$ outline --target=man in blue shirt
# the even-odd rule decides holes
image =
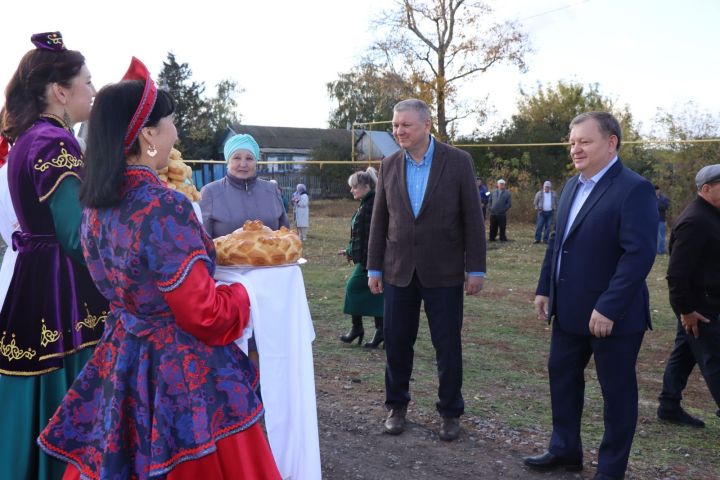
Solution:
[[[437,409],[442,421],[439,435],[441,440],[454,441],[460,434],[459,417],[463,414],[461,333],[463,314],[463,289],[466,295],[479,294],[484,282],[486,248],[479,195],[470,156],[465,152],[435,140],[431,135],[431,118],[428,106],[421,100],[400,101],[394,108],[393,133],[402,149],[383,160],[376,190],[368,251],[368,285],[373,293],[384,292],[386,364],[386,406],[390,413],[385,423],[385,432],[397,435],[404,431],[407,406],[410,400],[409,384],[413,363],[413,348],[418,332],[421,303],[425,306],[432,342],[436,352],[439,383]]]

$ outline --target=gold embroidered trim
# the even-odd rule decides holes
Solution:
[[[71,169],[77,167],[81,167],[85,164],[82,160],[69,153],[64,146],[64,142],[60,141],[61,152],[59,156],[50,160],[51,161],[46,162],[42,159],[38,159],[37,163],[32,167],[36,170],[43,172],[50,168],[62,168]]]
[[[8,332],[3,332],[3,336],[0,339],[0,355],[9,359],[9,361],[18,360],[24,358],[31,359],[36,356],[37,352],[31,348],[24,350],[18,347],[15,340],[15,334],[12,334],[12,339],[9,344],[5,344],[5,338]]]
[[[28,372],[22,372],[12,371],[0,369],[0,374],[4,375],[13,376],[36,376],[51,372],[59,369],[61,367],[54,367],[38,371]]]
[[[79,331],[83,326],[90,329],[94,329],[100,322],[104,323],[107,318],[107,311],[102,311],[100,316],[91,315],[88,307],[86,303],[85,304],[87,315],[84,320],[77,323],[75,327],[76,331]]]
[[[56,330],[50,330],[46,327],[44,319],[42,319],[41,340],[41,346],[46,347],[49,343],[53,343],[59,340],[62,336],[61,332]]]
[[[57,180],[49,192],[41,197],[39,197],[39,202],[41,203],[51,196],[58,187],[61,181],[65,178],[69,176],[73,176],[81,180],[79,175],[75,172],[66,172],[59,176]]]
[[[51,354],[46,355],[38,357],[38,361],[46,360],[53,358],[60,358],[74,353],[87,347],[96,345],[101,340],[92,340],[94,341],[87,342],[80,345],[76,348],[68,351]]]
[[[64,119],[56,115],[49,113],[45,113],[40,115],[40,117],[42,117],[54,120],[60,124],[62,128],[68,131],[71,131],[70,127],[67,124],[64,120]]]

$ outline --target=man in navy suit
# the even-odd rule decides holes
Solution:
[[[593,355],[603,395],[605,432],[599,448],[596,480],[623,479],[625,472],[638,416],[638,394],[635,367],[645,330],[650,327],[649,297],[645,279],[653,264],[656,250],[658,213],[653,185],[623,165],[617,155],[621,140],[620,125],[611,114],[599,112],[589,112],[578,116],[570,124],[570,152],[573,163],[579,173],[567,182],[560,196],[555,230],[549,241],[536,292],[535,307],[539,319],[554,319],[548,364],[553,422],[553,430],[547,453],[523,459],[526,466],[539,470],[563,469],[575,471],[583,469],[580,425],[584,401],[584,370]]]

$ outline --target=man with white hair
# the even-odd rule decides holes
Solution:
[[[506,231],[507,219],[506,213],[511,208],[512,202],[511,193],[506,188],[506,181],[502,178],[497,181],[497,188],[491,193],[489,201],[490,217],[490,226],[489,241],[495,241],[499,228],[499,237],[501,242],[507,241]]]
[[[547,244],[549,237],[552,224],[554,211],[557,209],[557,194],[551,189],[552,185],[550,181],[545,181],[543,185],[543,189],[537,192],[534,198],[534,207],[537,212],[537,217],[534,244],[539,244],[542,238],[543,242]]]

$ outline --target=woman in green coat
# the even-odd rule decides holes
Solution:
[[[365,171],[357,171],[349,177],[348,182],[354,199],[360,200],[360,206],[353,216],[351,222],[351,237],[347,248],[339,252],[355,264],[355,268],[347,282],[344,309],[345,314],[351,315],[352,323],[351,329],[339,338],[345,343],[351,343],[356,339],[361,343],[364,337],[364,330],[362,320],[362,316],[373,316],[375,320],[375,333],[371,340],[363,345],[368,348],[376,348],[384,341],[383,326],[383,295],[373,295],[368,288],[368,273],[366,267],[369,235],[377,178],[377,174],[374,168],[370,167]]]

